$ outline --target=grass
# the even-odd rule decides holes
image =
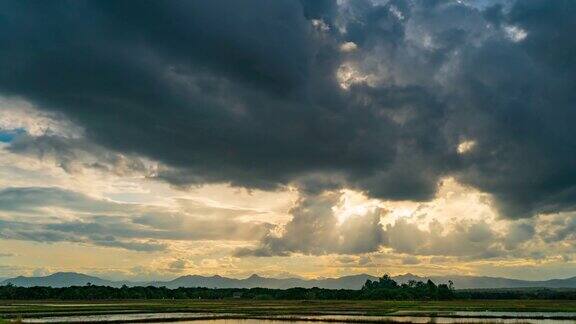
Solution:
[[[528,300],[493,300],[487,301],[477,300],[465,301],[461,300],[457,301],[274,301],[240,300],[156,300],[145,301],[136,301],[67,302],[57,301],[0,301],[0,318],[10,318],[40,316],[75,315],[156,312],[185,312],[222,314],[227,313],[241,314],[249,316],[328,315],[385,315],[397,311],[412,311],[428,313],[433,313],[449,311],[508,311],[531,312],[576,312],[576,301]]]
[[[7,320],[9,319],[4,319],[0,318],[0,324],[18,324],[22,323],[22,322],[21,318],[17,317],[18,318]]]

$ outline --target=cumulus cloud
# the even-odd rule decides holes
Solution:
[[[168,269],[170,272],[174,272],[178,273],[183,271],[189,266],[189,262],[186,260],[182,259],[178,259],[173,261],[168,264]]]
[[[385,208],[395,208],[391,203],[368,200],[357,193],[344,191],[328,192],[318,195],[302,195],[290,212],[292,219],[278,230],[272,231],[255,246],[237,249],[235,254],[240,257],[253,256],[261,257],[297,255],[340,255],[337,259],[342,266],[347,265],[360,266],[358,254],[367,257],[381,255],[401,265],[419,264],[426,260],[439,260],[446,259],[473,262],[479,260],[501,260],[521,258],[570,256],[574,251],[565,245],[575,239],[571,214],[555,215],[541,215],[532,220],[513,220],[500,218],[490,209],[491,201],[486,199],[485,195],[446,179],[434,201],[401,208],[399,203],[394,203],[397,209],[412,208],[406,212],[388,212]],[[366,267],[374,262],[367,260],[363,263]]]
[[[457,222],[446,226],[438,222],[431,223],[429,229],[423,230],[419,229],[417,224],[401,219],[394,224],[387,226],[386,233],[389,238],[388,245],[395,251],[409,254],[426,255],[460,256],[474,259],[489,258],[503,255],[502,250],[499,243],[499,239],[490,227],[485,222],[476,222],[472,223],[464,222]]]
[[[515,222],[509,227],[505,242],[506,249],[515,249],[518,245],[530,240],[535,236],[535,230],[534,225],[529,223],[523,222]]]
[[[281,235],[270,234],[264,238],[256,249],[242,248],[236,251],[236,256],[262,256],[287,255],[295,252],[299,253],[317,255],[334,253],[339,254],[356,254],[377,251],[384,239],[384,233],[379,223],[382,211],[377,209],[364,215],[352,215],[340,223],[332,208],[341,200],[341,193],[335,192],[328,192],[318,195],[304,195],[291,210],[292,220],[286,224]]]
[[[344,217],[336,212],[343,203],[343,192],[326,192],[320,195],[304,195],[291,210],[292,220],[286,224],[280,234],[272,232],[263,238],[256,248],[241,248],[236,251],[236,256],[285,256],[295,253],[315,255],[336,254],[350,255],[381,251],[383,249],[390,249],[395,253],[432,256],[437,255],[465,257],[476,259],[502,256],[504,251],[502,245],[503,236],[492,229],[491,225],[481,220],[450,220],[443,222],[433,219],[425,228],[421,228],[423,222],[416,219],[400,218],[383,226],[382,221],[388,214],[381,208],[368,209],[363,212],[348,212]],[[520,230],[513,228],[508,242],[518,242],[529,239],[524,237]],[[414,262],[413,258],[405,262]]]
[[[541,230],[543,233],[543,237],[545,241],[550,243],[557,242],[572,241],[576,241],[576,218],[570,214],[561,215],[555,215],[550,219],[544,218],[544,220],[541,224]]]

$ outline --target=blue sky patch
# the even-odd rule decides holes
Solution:
[[[6,130],[0,129],[0,142],[7,143],[11,142],[15,137],[25,132],[25,130],[23,129],[18,129]]]

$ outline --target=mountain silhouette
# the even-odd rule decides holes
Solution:
[[[28,287],[39,286],[60,287],[92,285],[119,287],[123,285],[132,286],[164,286],[169,288],[188,287],[229,288],[253,288],[257,287],[277,289],[285,289],[297,287],[310,288],[315,287],[331,289],[360,289],[367,280],[378,280],[376,276],[365,274],[345,276],[338,278],[306,279],[298,278],[285,278],[281,279],[264,277],[254,274],[244,279],[229,278],[216,275],[212,276],[186,275],[167,281],[138,282],[130,281],[114,281],[74,272],[59,272],[47,276],[37,277],[29,277],[21,276],[0,281],[0,285],[6,285],[11,284],[15,286]],[[474,276],[435,276],[423,277],[407,273],[392,278],[401,284],[411,280],[424,281],[429,279],[437,283],[446,283],[451,279],[456,289],[505,288],[527,288],[531,287],[554,288],[576,288],[576,277],[564,279],[554,279],[543,281],[531,281],[496,277]]]
[[[58,288],[72,286],[83,286],[88,284],[99,285],[110,285],[111,281],[106,280],[96,277],[73,272],[59,272],[47,276],[37,277],[29,277],[21,276],[11,279],[7,279],[2,282],[2,285],[11,284],[15,286],[27,287],[40,286],[48,286]]]

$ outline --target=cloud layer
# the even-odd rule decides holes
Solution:
[[[207,206],[197,202],[179,201],[179,207],[171,208],[152,206],[141,204],[126,204],[92,198],[81,194],[56,188],[41,187],[9,188],[0,190],[0,238],[4,239],[42,242],[46,243],[65,242],[88,244],[107,247],[115,247],[136,251],[151,252],[167,250],[171,241],[191,241],[208,240],[231,241],[254,241],[266,235],[275,225],[256,221],[242,221],[237,218],[241,216],[257,214],[254,210],[231,209]]]

